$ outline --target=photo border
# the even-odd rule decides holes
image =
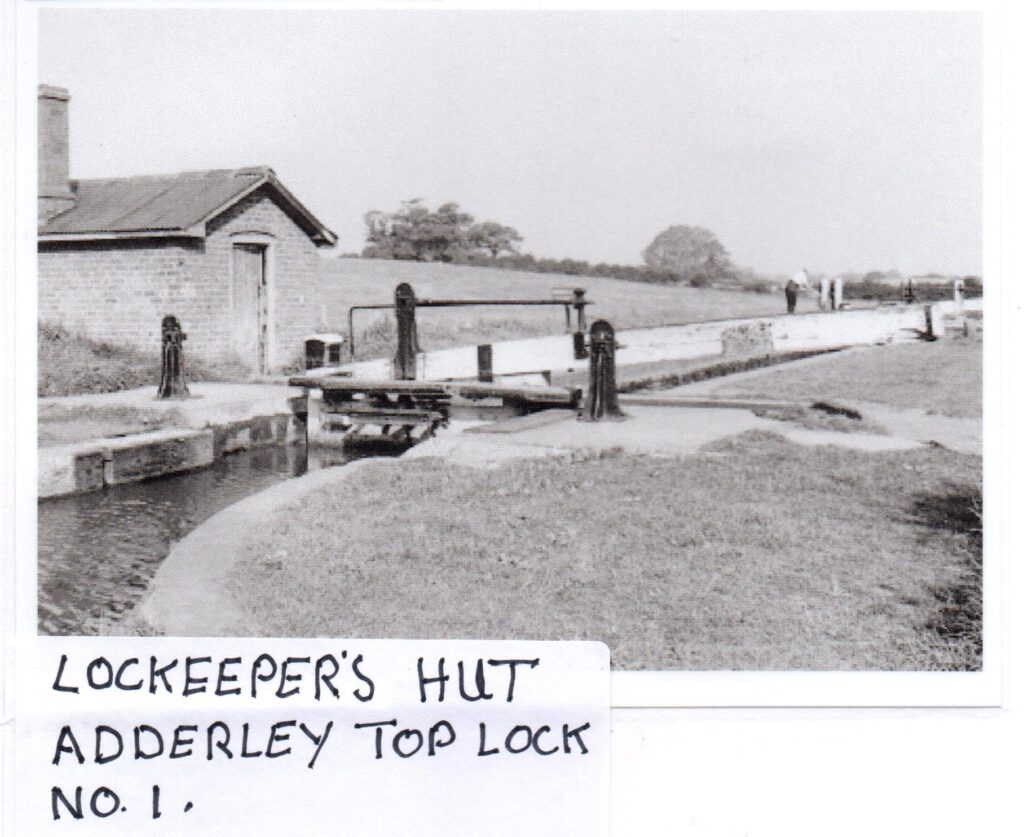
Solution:
[[[984,179],[983,255],[987,314],[984,341],[984,471],[983,670],[979,672],[906,672],[612,671],[612,707],[689,707],[997,707],[1004,704],[1004,562],[1008,553],[1006,538],[1006,417],[1009,413],[1009,371],[1002,352],[1006,306],[1003,275],[1002,152],[999,133],[1003,91],[999,79],[1001,8],[990,3],[983,7],[983,133]],[[16,439],[34,438],[36,421],[36,302],[35,157],[35,119],[38,11],[55,8],[225,8],[337,8],[339,12],[359,8],[423,8],[420,4],[245,3],[79,3],[18,1],[17,117],[16,226]],[[36,446],[16,445],[16,627],[20,633],[36,632]],[[493,4],[444,3],[432,8],[455,9],[494,8]],[[558,9],[622,8],[592,4],[558,4]],[[661,4],[650,8],[693,9],[685,4]],[[532,9],[532,4],[505,4],[501,8]]]

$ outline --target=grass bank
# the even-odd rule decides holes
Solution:
[[[51,324],[41,323],[38,328],[37,345],[38,370],[37,393],[39,397],[59,396],[90,393],[111,392],[152,385],[155,392],[160,380],[161,368],[159,346],[148,352],[91,339]],[[245,381],[250,374],[241,367],[228,364],[216,366],[189,358],[186,367],[188,379],[195,381]]]
[[[918,409],[940,415],[969,418],[982,416],[982,340],[977,337],[948,337],[938,341],[887,345],[827,356],[809,364],[792,367],[780,366],[736,380],[723,379],[721,384],[710,389],[711,394],[718,396],[739,396],[800,401],[833,401],[841,403],[872,402],[899,409]]]
[[[980,664],[980,533],[975,513],[980,507],[981,459],[934,448],[882,455],[797,445],[773,435],[754,433],[724,441],[694,456],[672,460],[620,455],[519,461],[495,470],[465,469],[432,459],[366,467],[340,488],[319,493],[261,523],[246,535],[243,561],[234,574],[234,595],[257,618],[263,634],[293,636],[512,637],[524,639],[594,639],[608,642],[617,669],[976,669]]]

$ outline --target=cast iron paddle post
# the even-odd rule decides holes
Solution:
[[[607,418],[620,418],[625,416],[618,406],[615,367],[615,353],[616,343],[614,330],[611,324],[605,320],[596,320],[590,328],[589,365],[589,386],[582,418],[589,421],[597,421]]]
[[[158,391],[158,398],[185,398],[190,396],[184,375],[183,354],[183,341],[188,337],[183,332],[180,324],[176,317],[169,315],[163,318],[161,327],[162,337],[162,366],[161,379]]]

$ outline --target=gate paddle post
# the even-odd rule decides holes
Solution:
[[[619,407],[617,397],[615,365],[615,353],[616,343],[614,330],[610,323],[605,320],[596,320],[590,328],[589,367],[589,386],[581,419],[589,421],[597,421],[607,418],[623,418],[624,414]]]
[[[169,315],[163,318],[161,326],[162,340],[162,363],[161,380],[159,385],[157,397],[162,399],[171,398],[189,398],[189,391],[184,377],[183,358],[183,341],[188,337],[183,332],[180,324],[176,317]]]
[[[399,380],[416,380],[416,355],[419,350],[416,331],[416,298],[414,290],[410,284],[402,282],[395,289],[395,312],[397,328],[397,350],[394,362],[394,377]]]

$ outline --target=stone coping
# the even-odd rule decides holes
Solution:
[[[279,509],[325,487],[341,484],[369,463],[396,462],[386,458],[370,458],[353,461],[341,467],[324,469],[282,482],[239,501],[212,516],[175,545],[159,567],[142,602],[135,608],[134,613],[156,633],[168,636],[256,636],[259,630],[251,616],[241,609],[230,591],[230,583],[245,544],[242,534],[251,529],[253,520],[265,520]]]
[[[223,454],[256,446],[297,442],[304,433],[300,420],[290,411],[254,416],[213,425],[205,429],[170,428],[117,437],[96,439],[39,449],[37,464],[37,497],[43,499],[99,489],[106,486],[163,476],[210,465]]]

